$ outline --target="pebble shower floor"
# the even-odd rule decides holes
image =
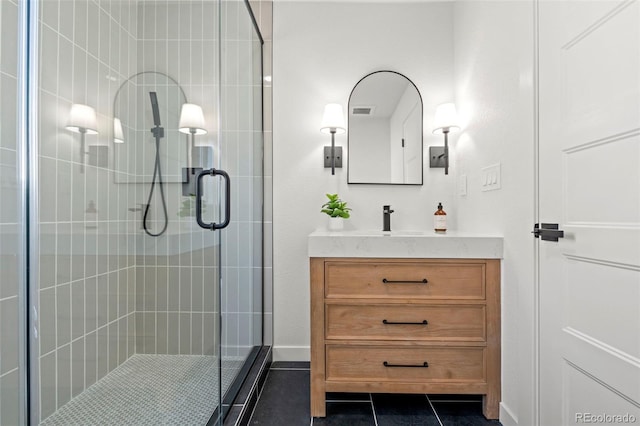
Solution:
[[[218,364],[215,356],[153,355],[136,354],[61,408],[42,422],[42,426],[97,425],[134,425],[138,426],[155,425],[205,425],[215,408],[218,397]],[[222,387],[227,390],[242,365],[242,360],[225,360],[222,375]]]

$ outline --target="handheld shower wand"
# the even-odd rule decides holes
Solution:
[[[166,230],[168,226],[168,216],[166,203],[163,190],[163,185],[160,162],[160,139],[164,137],[164,129],[161,125],[157,96],[156,92],[149,92],[153,118],[154,127],[150,130],[155,139],[156,149],[154,171],[148,200],[143,217],[143,227],[146,233],[153,237],[157,237],[163,234]],[[162,230],[157,233],[152,233],[147,226],[147,220],[153,193],[157,176],[163,210],[164,216],[164,224]]]
[[[149,92],[152,109],[152,110],[154,126],[159,127],[161,126],[157,96],[156,92]]]

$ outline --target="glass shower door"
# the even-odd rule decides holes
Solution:
[[[28,2],[1,0],[0,15],[3,36],[17,31],[16,22],[29,29],[28,70],[19,73],[10,53],[16,51],[15,37],[2,37],[0,75],[2,129],[0,133],[0,237],[0,424],[25,424],[28,392],[29,423],[48,425],[85,424],[206,424],[219,422],[224,414],[222,399],[232,401],[262,342],[262,42],[246,1],[106,0],[40,0]],[[202,197],[196,197],[198,172],[213,168],[227,170],[230,180],[202,179]],[[202,212],[201,222],[230,223],[225,229],[213,232],[198,228],[195,212]],[[28,114],[15,114],[24,95],[28,86]],[[19,76],[32,76],[22,86]]]
[[[262,39],[247,1],[230,1],[221,2],[221,63],[220,148],[220,166],[228,172],[233,183],[231,187],[231,221],[229,227],[220,233],[220,277],[221,339],[221,368],[223,404],[231,404],[246,372],[255,358],[262,344],[263,222],[263,160]]]
[[[30,280],[34,333],[31,338],[31,423],[47,425],[88,424],[205,424],[221,414],[220,363],[219,232],[203,231],[196,225],[194,179],[198,170],[212,167],[219,158],[219,1],[127,0],[40,0],[30,2],[34,41],[33,116],[37,133],[33,134],[32,192],[31,241],[38,254],[33,258]],[[202,113],[199,126],[183,125],[185,105],[197,105]],[[207,194],[204,201],[205,218],[216,214],[219,203]]]

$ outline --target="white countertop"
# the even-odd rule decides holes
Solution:
[[[308,236],[308,257],[339,257],[404,258],[466,258],[499,259],[503,257],[503,237],[499,236],[467,233],[462,233],[451,231],[441,234],[430,231],[398,231],[386,232],[374,231],[316,231]]]

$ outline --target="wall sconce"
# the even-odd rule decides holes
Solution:
[[[114,118],[114,143],[122,144],[124,141],[123,129],[121,121],[119,118]]]
[[[192,195],[196,193],[196,179],[190,179],[189,175],[195,175],[197,170],[193,166],[193,149],[195,145],[195,135],[203,135],[207,133],[205,127],[205,122],[202,108],[199,105],[188,103],[182,105],[179,123],[179,132],[191,135],[187,151],[187,168],[182,168],[182,190],[183,196]]]
[[[344,115],[342,105],[338,104],[327,104],[325,107],[320,130],[323,133],[331,133],[331,147],[324,146],[324,160],[325,168],[331,167],[331,174],[335,175],[335,167],[342,168],[342,147],[335,147],[335,134],[337,133],[341,134],[346,132],[345,127]]]
[[[93,107],[81,104],[72,104],[66,129],[75,133],[80,133],[81,137],[80,150],[80,156],[81,166],[80,171],[84,172],[85,157],[86,153],[85,144],[85,134],[98,134],[96,113]]]
[[[181,133],[190,134],[191,136],[188,149],[187,168],[192,169],[192,153],[195,142],[195,135],[204,135],[208,131],[204,128],[205,124],[203,112],[202,108],[198,105],[194,104],[186,103],[182,105],[179,123],[179,130]]]
[[[430,147],[430,167],[445,167],[445,175],[448,175],[449,161],[448,139],[448,135],[451,131],[455,131],[459,130],[457,114],[455,105],[452,103],[446,103],[438,106],[436,109],[433,134],[444,134],[444,149],[441,147]]]

